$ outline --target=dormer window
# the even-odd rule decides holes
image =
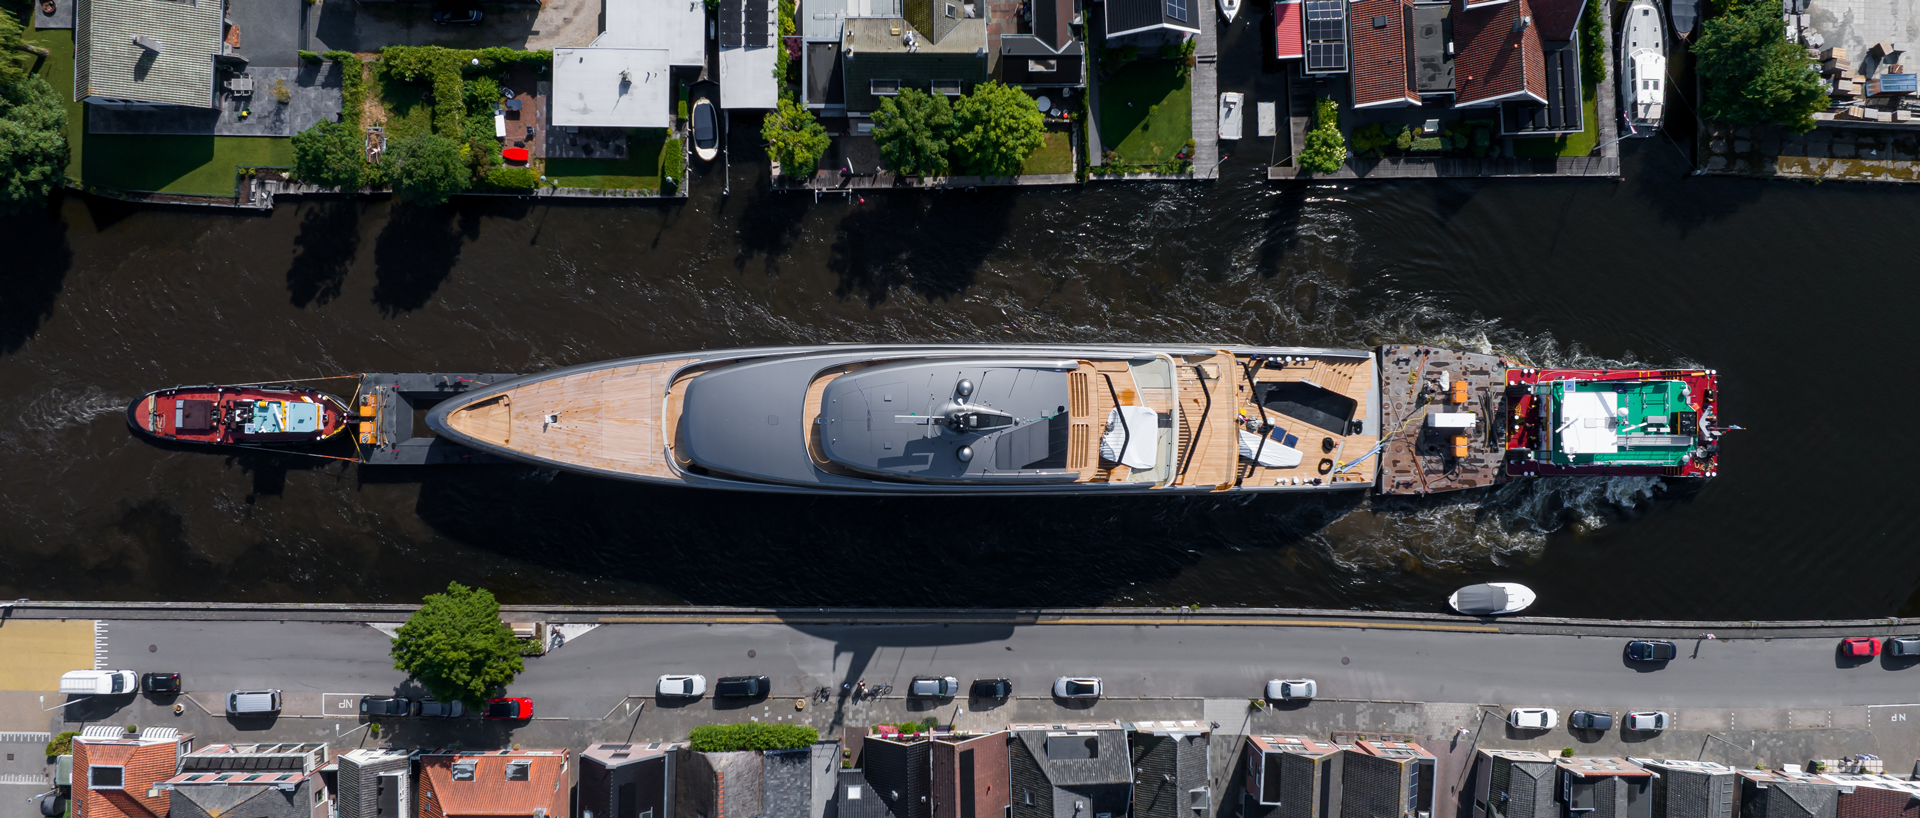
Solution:
[[[104,789],[118,790],[123,788],[125,767],[120,765],[89,765],[88,770],[88,786],[92,789]]]
[[[453,780],[458,781],[474,781],[476,762],[472,760],[455,761],[452,766]]]
[[[510,781],[529,781],[531,760],[512,760],[506,765],[506,779]]]

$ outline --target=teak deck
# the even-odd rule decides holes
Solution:
[[[676,476],[668,464],[663,410],[672,373],[695,359],[680,359],[581,372],[526,384],[448,414],[447,423],[457,431],[513,451],[552,462],[633,475],[668,478]]]
[[[1304,454],[1300,465],[1286,468],[1263,467],[1249,461],[1240,462],[1241,484],[1248,487],[1265,487],[1308,481],[1316,477],[1329,483],[1372,483],[1374,470],[1365,464],[1348,473],[1335,473],[1338,466],[1362,455],[1378,442],[1378,437],[1363,434],[1339,435],[1302,420],[1259,407],[1251,385],[1244,389],[1240,404],[1250,419],[1261,419],[1298,438],[1297,449]],[[1368,399],[1376,370],[1372,359],[1318,358],[1308,356],[1309,362],[1280,368],[1264,367],[1255,374],[1254,383],[1302,382],[1317,386],[1353,400],[1356,406],[1352,421],[1364,421],[1378,411]],[[1332,440],[1330,451],[1323,441]],[[1245,383],[1243,372],[1238,381]],[[1237,458],[1237,439],[1234,451]]]

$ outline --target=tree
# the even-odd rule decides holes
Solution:
[[[24,82],[29,75],[27,53],[46,55],[46,49],[26,43],[23,38],[26,32],[25,28],[12,13],[0,9],[0,83],[10,84]]]
[[[948,153],[954,125],[952,109],[944,95],[927,94],[910,88],[902,88],[896,97],[883,97],[873,116],[874,124],[872,135],[882,156],[893,170],[901,174],[944,175],[948,170]]]
[[[389,149],[393,168],[391,176],[394,191],[402,198],[419,205],[435,206],[445,202],[452,195],[468,189],[472,173],[465,163],[461,144],[447,137],[421,131],[401,140]]]
[[[490,592],[451,582],[445,593],[426,595],[422,606],[397,630],[390,653],[396,668],[407,672],[410,679],[419,681],[435,698],[444,701],[458,700],[477,710],[492,692],[509,684],[524,668],[518,641],[500,619],[498,603]]]
[[[54,190],[63,184],[70,150],[66,139],[67,111],[53,88],[40,77],[30,77],[21,82],[0,83],[0,210],[20,210],[38,207]]]
[[[784,174],[792,176],[809,175],[815,170],[830,141],[826,132],[811,112],[788,99],[782,98],[778,103],[778,108],[763,120],[762,136],[768,143],[769,153],[773,160],[781,164]]]
[[[1331,173],[1339,170],[1345,159],[1347,151],[1344,138],[1339,130],[1337,105],[1331,99],[1321,98],[1316,105],[1316,126],[1307,133],[1304,147],[1300,154],[1300,164],[1303,169],[1316,173]]]
[[[350,191],[357,190],[363,185],[365,148],[361,129],[347,122],[330,122],[324,120],[292,136],[296,177],[302,181],[320,186]]]
[[[956,135],[953,141],[954,151],[962,167],[981,176],[1014,176],[1019,174],[1027,158],[1045,144],[1045,124],[1033,98],[1017,88],[990,81],[976,87],[970,95],[961,99],[955,110]]]
[[[1749,4],[1707,20],[1699,41],[1693,47],[1704,91],[1700,109],[1705,118],[1741,126],[1771,121],[1803,134],[1815,126],[1811,114],[1825,109],[1829,102],[1827,91],[1805,50],[1785,38],[1781,4],[1776,0]]]

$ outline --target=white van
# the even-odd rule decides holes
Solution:
[[[226,711],[230,715],[266,715],[278,713],[281,708],[281,691],[274,689],[253,691],[234,691],[229,694]]]
[[[59,692],[63,694],[80,695],[116,695],[133,693],[136,689],[137,679],[135,673],[130,670],[107,671],[93,670],[75,670],[63,674],[60,680]]]

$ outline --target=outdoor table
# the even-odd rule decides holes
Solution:
[[[517,99],[508,99],[505,104],[506,110],[515,111],[520,111],[523,107],[523,102]]]

